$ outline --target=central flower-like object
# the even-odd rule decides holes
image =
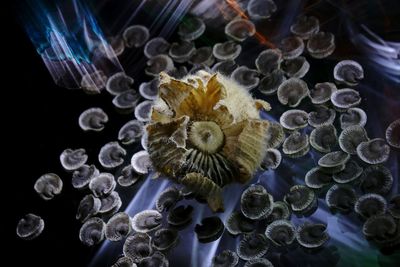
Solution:
[[[158,172],[181,184],[200,197],[205,198],[213,211],[223,211],[222,187],[229,183],[236,182],[244,183],[250,180],[254,172],[259,166],[265,155],[268,122],[260,119],[259,110],[263,108],[269,111],[270,107],[266,101],[253,99],[245,89],[230,79],[220,74],[212,75],[201,70],[195,75],[191,75],[182,80],[176,80],[164,73],[160,74],[159,96],[152,109],[151,121],[146,128],[148,136],[148,151],[153,165]]]

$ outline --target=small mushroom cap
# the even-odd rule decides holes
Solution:
[[[179,43],[172,43],[168,53],[171,58],[176,62],[179,63],[183,63],[187,61],[193,54],[196,51],[195,46],[193,42],[183,41]]]
[[[242,194],[241,199],[241,210],[244,215],[249,218],[255,220],[260,219],[264,217],[269,215],[272,211],[272,207],[273,199],[272,195],[270,195],[262,185],[252,185],[245,190]]]
[[[112,101],[113,105],[119,110],[126,111],[124,112],[130,111],[137,106],[138,103],[140,99],[140,95],[135,91],[137,90],[128,90],[114,97]]]
[[[257,259],[253,259],[246,262],[243,266],[244,267],[273,267],[273,264],[268,260],[264,258],[259,258]]]
[[[82,222],[86,221],[87,219],[96,214],[97,214],[100,209],[101,205],[101,201],[99,198],[95,197],[91,194],[84,196],[83,198],[80,202],[78,206],[77,214],[76,215],[76,219],[81,221]]]
[[[313,57],[318,59],[325,58],[332,54],[334,51],[336,47],[335,42],[335,37],[332,33],[328,32],[319,31],[319,32],[312,35],[309,39],[307,43],[307,50],[310,54]]]
[[[226,61],[221,61],[214,64],[211,71],[220,73],[226,76],[230,76],[232,73],[238,66],[234,60],[224,60]]]
[[[195,51],[192,55],[189,60],[189,63],[195,65],[203,65],[208,67],[212,65],[214,63],[213,50],[211,47],[206,46],[196,49]]]
[[[93,193],[96,197],[101,197],[109,195],[115,188],[116,184],[114,177],[111,173],[100,173],[99,175],[91,180],[89,184],[89,188]]]
[[[329,185],[332,181],[332,176],[328,174],[327,174],[321,170],[321,167],[315,167],[306,173],[305,180],[305,184],[310,188],[314,189],[318,189],[322,188],[327,185]]]
[[[308,124],[308,117],[309,119],[308,113],[302,110],[296,109],[291,109],[293,110],[288,110],[283,113],[280,118],[280,124],[286,129],[291,130],[295,130],[305,128]]]
[[[390,145],[396,148],[400,148],[400,119],[397,119],[390,124],[386,130],[385,136],[388,143]]]
[[[337,183],[343,184],[344,183],[348,183],[353,181],[360,177],[363,171],[363,168],[358,165],[356,161],[352,160],[351,160],[346,163],[345,168],[341,171],[337,173],[333,174],[333,180]]]
[[[362,142],[369,141],[366,130],[361,126],[357,125],[353,125],[355,126],[350,126],[344,129],[341,133],[339,137],[339,145],[342,150],[347,153],[353,155],[357,153],[357,146]]]
[[[216,43],[213,47],[213,56],[219,60],[235,60],[240,54],[242,50],[242,49],[241,45],[236,43],[233,41],[227,41],[223,43]]]
[[[352,210],[356,201],[356,194],[354,190],[354,189],[349,186],[345,185],[339,185],[335,184],[327,191],[325,200],[327,204],[330,209],[339,211],[344,212],[348,212]]]
[[[203,243],[213,242],[214,241],[221,237],[222,234],[224,230],[224,225],[220,218],[216,216],[211,216],[213,217],[208,217],[204,218],[201,220],[201,224],[196,224],[195,228],[194,230],[197,235],[198,240]]]
[[[123,246],[123,252],[125,256],[130,258],[131,259],[135,262],[139,262],[146,257],[147,257],[152,254],[152,252],[151,239],[149,235],[145,233],[136,233],[127,237]]]
[[[385,213],[387,208],[387,204],[386,199],[381,196],[382,195],[375,194],[371,193],[373,194],[365,194],[359,197],[355,204],[354,208],[355,212],[362,216],[364,218],[368,218],[372,216],[383,214]]]
[[[31,213],[29,213],[24,216],[24,217],[20,219],[17,225],[16,232],[17,236],[25,240],[29,240],[33,239],[37,237],[41,234],[44,229],[44,221],[41,217]]]
[[[258,86],[260,79],[259,80],[259,75],[257,71],[253,69],[251,69],[245,66],[240,66],[232,72],[231,77],[233,80],[246,89],[249,90],[253,89]]]
[[[106,144],[100,149],[100,151],[98,157],[98,159],[100,163],[103,167],[107,169],[111,169],[116,167],[122,164],[126,155],[126,150],[120,146],[118,142],[110,142]]]
[[[324,125],[316,128],[311,132],[310,137],[310,143],[312,147],[318,151],[323,153],[327,153],[331,151],[331,150],[337,143],[338,138],[337,137],[337,133],[336,129],[333,125],[329,124],[331,125]]]
[[[258,55],[258,56],[255,61],[255,64],[257,68],[262,74],[266,75],[270,73],[275,70],[279,69],[280,65],[282,61],[282,52],[278,49],[268,49],[263,51]]]
[[[286,78],[283,71],[279,69],[277,69],[265,75],[260,81],[258,88],[258,90],[262,93],[266,95],[272,95],[276,93],[279,87],[286,79]]]
[[[324,244],[329,240],[329,236],[327,232],[327,227],[325,224],[315,223],[309,223],[307,222],[298,227],[298,228],[296,232],[296,238],[299,244],[304,247],[307,248],[316,248],[320,247]]]
[[[139,121],[146,122],[150,120],[151,114],[151,110],[154,103],[153,101],[149,100],[145,100],[137,105],[135,108],[135,116]]]
[[[318,165],[322,167],[335,167],[344,164],[350,159],[350,155],[342,151],[333,151],[335,152],[331,152],[325,155],[318,160]]]
[[[365,112],[362,109],[358,108],[350,108],[346,110],[346,112],[341,114],[340,119],[341,128],[344,129],[350,126],[357,125],[364,127],[367,121],[367,116]]]
[[[79,233],[79,238],[82,243],[87,246],[91,246],[95,245],[99,243],[104,239],[105,233],[105,224],[103,220],[97,217],[93,217],[95,218],[91,218],[84,223],[81,227]]]
[[[186,76],[188,75],[188,71],[186,67],[181,65],[182,66],[176,67],[172,70],[168,71],[167,74],[176,79],[182,79]]]
[[[236,235],[245,233],[249,233],[255,230],[256,225],[255,221],[250,219],[246,217],[240,212],[235,211],[227,218],[225,226],[229,233],[233,235]]]
[[[336,117],[336,112],[334,109],[330,109],[322,106],[320,107],[316,107],[315,111],[310,112],[308,115],[308,123],[315,128],[318,127],[325,125],[333,124]]]
[[[200,37],[204,32],[206,28],[206,26],[204,22],[200,18],[191,16],[189,17],[185,17],[179,26],[178,30],[178,34],[182,40],[188,41],[192,41]]]
[[[160,195],[159,195],[155,205],[157,210],[160,212],[167,211],[171,208],[173,208],[176,204],[178,202],[183,198],[182,194],[179,189],[173,186],[166,188],[162,193],[161,191]]]
[[[266,150],[266,154],[261,164],[261,167],[265,169],[275,169],[280,165],[282,158],[282,156],[279,150],[273,148],[269,148]]]
[[[267,130],[266,141],[268,149],[269,148],[278,148],[283,142],[285,138],[285,133],[284,135],[283,127],[278,123],[274,122],[270,122],[269,126]]]
[[[320,28],[319,25],[319,21],[316,17],[312,16],[307,16],[303,15],[298,17],[293,25],[291,25],[290,29],[292,33],[298,36],[303,39],[308,39],[314,34],[318,32]]]
[[[122,144],[126,145],[131,144],[139,140],[141,137],[143,133],[144,129],[143,122],[142,122],[138,120],[131,120],[124,124],[119,131],[118,135],[118,139]]]
[[[236,252],[229,250],[225,250],[223,251],[217,255],[214,256],[212,260],[212,267],[233,267],[237,265],[239,261],[239,258]]]
[[[338,63],[334,68],[334,76],[335,80],[341,83],[344,83],[350,86],[354,86],[357,85],[360,80],[364,78],[364,72],[362,67],[358,62],[351,60],[343,60]]]
[[[388,212],[396,219],[400,219],[400,195],[398,194],[394,196],[390,199],[388,206]]]
[[[397,227],[395,220],[390,215],[386,214],[382,214],[374,216],[373,216],[368,219],[364,224],[362,230],[365,236],[368,237],[376,239],[384,239],[395,232]]]
[[[336,91],[337,89],[335,84],[333,83],[326,82],[322,83],[319,83],[315,84],[314,88],[310,89],[309,94],[310,99],[313,104],[323,104],[329,101],[330,101],[332,93]]]
[[[388,144],[386,143],[384,139],[380,138],[376,138],[368,141],[361,142],[357,147],[356,151],[359,158],[365,162],[371,164],[377,164],[385,162],[388,160],[390,152],[390,148]]]
[[[234,19],[225,26],[225,34],[229,37],[236,41],[241,42],[250,37],[254,35],[256,31],[255,26],[250,20],[244,19]]]
[[[295,131],[289,135],[285,140],[282,147],[283,153],[291,157],[299,157],[303,156],[308,153],[309,149],[309,140],[308,136],[297,131]]]
[[[183,227],[190,223],[192,220],[193,207],[189,205],[187,206],[179,206],[171,210],[168,215],[167,220],[169,225],[176,227]]]
[[[154,77],[158,76],[160,72],[166,72],[170,71],[174,69],[174,64],[172,60],[169,56],[162,54],[151,57],[146,63],[147,67],[145,69],[145,73],[150,76],[154,76]]]
[[[287,80],[281,83],[281,84],[278,88],[277,93],[279,102],[284,105],[288,105],[290,107],[294,107],[298,106],[303,99],[308,95],[309,90],[307,85],[303,80],[296,78],[291,78]]]
[[[108,215],[116,213],[120,208],[122,206],[122,202],[118,192],[114,191],[107,196],[103,197],[100,199],[101,203],[101,206],[98,212],[101,213],[107,214]]]
[[[39,196],[45,200],[50,200],[56,195],[60,194],[62,190],[63,186],[63,183],[61,179],[57,174],[51,173],[47,173],[38,178],[39,179],[35,182],[34,189],[39,195]]]
[[[144,54],[147,58],[151,58],[158,55],[163,54],[167,54],[168,51],[170,47],[170,43],[169,43],[162,37],[156,37],[149,40],[148,41],[145,45],[144,48]]]
[[[152,255],[144,258],[140,261],[139,266],[142,267],[150,267],[154,266],[161,267],[167,267],[169,266],[169,262],[165,255],[158,251],[155,251]]]
[[[150,232],[156,230],[161,227],[162,218],[162,214],[155,210],[144,210],[144,211],[137,213],[132,219],[132,225],[133,229],[137,232],[144,233]]]
[[[281,40],[280,45],[280,47],[279,47],[282,52],[283,58],[286,59],[291,59],[295,58],[299,56],[303,53],[305,45],[302,39],[298,37],[294,36],[290,36]]]
[[[393,178],[392,174],[389,169],[382,165],[374,165],[367,167],[364,171],[361,176],[360,188],[363,193],[373,193],[385,195],[391,190],[393,183]]]
[[[110,267],[137,267],[137,265],[128,257],[122,256]]]
[[[267,253],[269,246],[268,240],[267,239],[265,235],[258,233],[254,233],[252,234],[248,234],[243,237],[243,238],[240,242],[237,248],[237,253],[240,258],[244,260],[248,260],[255,259],[259,258],[263,256]]]
[[[303,78],[307,73],[309,71],[310,65],[306,58],[302,56],[301,56],[291,59],[287,59],[283,61],[281,65],[281,69],[285,72],[288,77]]]
[[[292,210],[292,211],[300,214],[304,214],[307,213],[313,209],[316,204],[316,196],[313,190],[303,185],[296,185],[291,187],[289,193],[287,193],[284,197],[284,201],[289,204]]]
[[[134,47],[137,48],[142,46],[146,43],[149,38],[150,34],[148,28],[142,25],[133,25],[128,27],[124,30],[124,31],[122,35],[123,38],[126,46],[130,48]]]
[[[132,89],[132,86],[134,82],[134,79],[127,75],[123,72],[118,72],[108,78],[106,85],[106,90],[112,95],[116,96],[122,93]]]
[[[113,215],[109,220],[106,225],[105,232],[105,236],[108,240],[113,241],[117,241],[121,240],[126,237],[130,233],[131,229],[131,224],[129,215],[123,212],[121,212]]]
[[[148,152],[144,150],[140,150],[142,151],[139,151],[134,154],[133,155],[131,159],[131,164],[134,170],[138,173],[143,174],[147,174],[152,165],[150,159]]]
[[[74,188],[78,189],[82,189],[87,187],[90,181],[100,173],[98,169],[97,169],[95,165],[87,165],[85,164],[73,172],[71,181]]]
[[[281,246],[287,246],[291,244],[292,244],[296,237],[296,233],[295,228],[290,221],[286,220],[276,220],[267,226],[265,233],[266,237],[276,246],[280,247]]]
[[[142,178],[142,175],[139,174],[134,171],[132,165],[129,164],[122,169],[120,175],[117,179],[118,184],[123,187],[127,187],[132,185],[136,183],[138,180]]]
[[[271,17],[273,13],[275,13],[277,9],[277,7],[273,0],[250,0],[248,3],[247,7],[247,11],[250,17],[255,20],[262,19],[267,19]]]
[[[179,238],[178,232],[176,230],[163,228],[156,231],[152,240],[152,246],[156,249],[160,251],[164,251],[168,250],[177,245]]]
[[[360,94],[356,90],[348,88],[343,88],[345,89],[340,89],[332,93],[331,97],[331,101],[335,107],[336,107],[340,109],[345,109],[350,108],[356,106],[360,104],[361,100]]]
[[[100,131],[104,129],[104,124],[108,122],[108,117],[106,113],[100,108],[91,108],[84,111],[80,114],[78,122],[81,129],[85,131]]]
[[[85,149],[81,148],[79,149],[66,149],[62,152],[60,156],[60,160],[62,167],[66,170],[70,171],[75,170],[84,165],[86,162],[88,158]]]

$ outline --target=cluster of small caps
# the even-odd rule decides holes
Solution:
[[[149,120],[153,100],[157,98],[159,81],[158,73],[163,71],[176,78],[180,78],[203,69],[209,72],[218,72],[231,78],[248,90],[256,89],[266,95],[277,95],[278,102],[289,108],[295,108],[308,97],[314,106],[310,112],[298,109],[287,110],[280,116],[279,123],[271,122],[267,136],[269,146],[261,167],[265,169],[277,169],[282,161],[281,149],[286,156],[296,159],[305,155],[312,149],[325,154],[318,162],[318,166],[306,173],[305,185],[293,185],[281,201],[275,201],[262,185],[253,185],[245,189],[241,197],[240,208],[231,214],[224,224],[218,216],[205,217],[193,227],[199,242],[212,242],[221,237],[225,229],[233,236],[243,235],[235,251],[225,250],[212,259],[212,266],[236,266],[240,259],[246,261],[245,266],[272,266],[271,262],[264,258],[271,246],[278,247],[290,246],[296,242],[306,249],[320,248],[328,241],[327,225],[308,222],[296,226],[291,223],[290,218],[292,213],[298,216],[309,216],[316,210],[319,196],[328,190],[325,199],[330,209],[340,212],[356,212],[365,222],[363,231],[367,238],[372,239],[379,245],[388,246],[396,245],[400,239],[400,227],[396,222],[400,217],[400,195],[392,197],[389,201],[385,199],[392,186],[393,179],[389,170],[381,164],[389,158],[390,146],[400,148],[400,119],[395,120],[386,130],[386,139],[369,139],[364,128],[367,121],[366,113],[357,107],[362,100],[357,90],[349,88],[337,89],[336,84],[355,86],[365,75],[360,64],[352,60],[343,60],[334,67],[333,76],[336,83],[330,82],[317,83],[311,90],[302,78],[309,72],[310,65],[303,53],[306,49],[311,57],[321,59],[330,56],[335,50],[335,39],[332,33],[320,31],[319,19],[311,16],[300,16],[290,28],[292,35],[283,39],[277,48],[263,50],[255,60],[256,69],[240,66],[235,61],[243,51],[240,43],[255,35],[257,20],[270,18],[278,8],[272,0],[250,0],[244,9],[252,20],[237,18],[226,24],[225,31],[227,40],[212,47],[195,47],[194,41],[205,33],[206,25],[200,18],[190,16],[183,19],[178,29],[180,41],[171,44],[162,37],[151,38],[148,29],[142,25],[134,25],[126,28],[121,37],[110,38],[110,43],[116,55],[121,55],[125,48],[141,48],[148,61],[144,72],[152,79],[139,85],[138,91],[133,88],[134,79],[125,73],[117,73],[109,77],[98,71],[84,76],[81,85],[88,93],[99,93],[102,88],[114,96],[113,103],[116,108],[125,113],[134,113],[135,119],[122,126],[118,134],[118,141],[125,146],[140,141],[143,149],[132,156],[130,164],[122,167],[127,151],[117,142],[110,142],[101,148],[98,161],[105,170],[121,169],[117,182],[121,186],[132,186],[152,168],[147,149],[147,140],[144,126]],[[124,240],[123,254],[113,266],[168,266],[167,253],[180,242],[178,232],[192,223],[193,206],[177,205],[182,199],[195,197],[192,193],[178,187],[169,187],[159,195],[153,210],[144,210],[131,217],[123,212],[118,212],[121,205],[114,174],[107,172],[100,173],[96,166],[86,164],[87,156],[84,149],[66,149],[60,157],[63,167],[72,172],[72,184],[74,188],[92,191],[80,201],[76,218],[84,223],[78,236],[85,245],[96,245],[105,238],[111,241]],[[85,131],[102,131],[108,121],[108,116],[101,108],[95,107],[84,111],[79,118],[79,126]],[[56,174],[48,173],[38,179],[35,189],[43,199],[49,200],[62,191],[62,181]],[[18,224],[17,233],[21,238],[33,239],[43,231],[44,223],[40,217],[29,213]],[[262,234],[257,232],[259,223],[267,221],[267,226]],[[341,133],[333,125],[338,111]],[[309,136],[300,130],[310,126],[314,129]]]

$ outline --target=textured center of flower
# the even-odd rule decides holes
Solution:
[[[193,145],[203,152],[210,153],[215,153],[220,149],[223,144],[224,140],[224,134],[220,128],[215,122],[211,121],[197,121],[192,124],[189,135],[189,138]]]

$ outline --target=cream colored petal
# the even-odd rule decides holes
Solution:
[[[271,105],[266,101],[260,99],[256,99],[255,101],[255,105],[258,110],[264,109],[266,111],[270,111],[271,109]]]

